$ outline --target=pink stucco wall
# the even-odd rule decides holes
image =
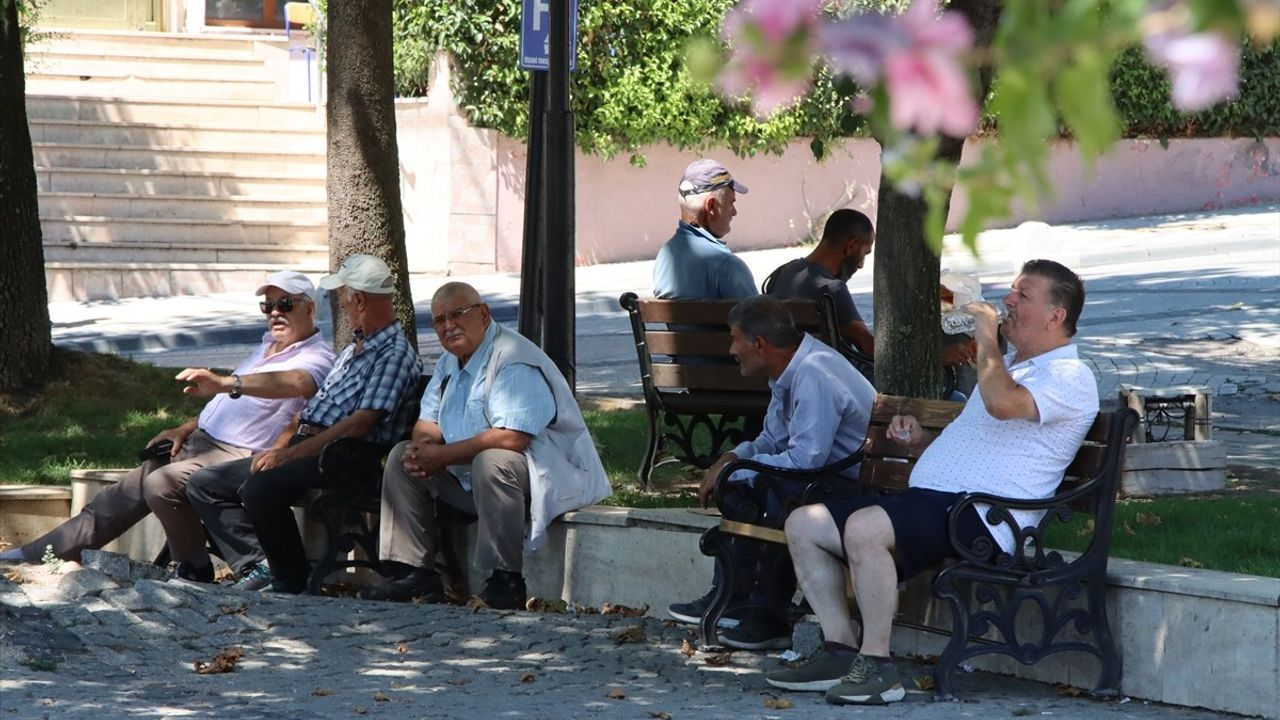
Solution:
[[[1034,213],[1022,213],[1000,224],[1011,225],[1031,219],[1054,223],[1198,210],[1280,200],[1280,138],[1269,138],[1260,143],[1250,139],[1211,139],[1171,140],[1166,149],[1156,141],[1137,140],[1121,142],[1097,163],[1095,175],[1089,177],[1070,142],[1054,143],[1048,170],[1057,194]],[[878,146],[871,140],[853,140],[820,163],[813,160],[807,142],[796,141],[782,154],[740,159],[726,151],[705,153],[725,164],[752,192],[741,199],[728,241],[736,249],[779,247],[805,239],[829,211],[850,206],[875,217],[875,197],[879,171]],[[576,170],[577,250],[579,265],[652,258],[673,231],[678,214],[675,189],[685,165],[699,154],[657,145],[645,150],[646,167],[632,167],[625,156],[606,161],[578,154]],[[497,143],[496,262],[498,271],[518,271],[520,261],[526,152],[522,143],[500,136]],[[964,211],[965,199],[959,195],[952,204],[952,220]],[[968,161],[978,148],[971,143],[964,153]]]

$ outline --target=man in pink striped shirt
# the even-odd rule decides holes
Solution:
[[[19,548],[0,553],[0,560],[39,562],[47,549],[63,560],[79,560],[82,550],[103,547],[154,511],[165,530],[171,557],[178,562],[177,575],[191,580],[212,581],[213,570],[204,549],[205,537],[199,518],[186,502],[187,478],[201,468],[234,460],[286,443],[290,427],[306,399],[313,396],[334,362],[334,353],[315,325],[314,284],[300,272],[280,271],[267,278],[255,294],[265,297],[259,305],[267,320],[267,329],[256,352],[225,377],[204,368],[188,368],[176,375],[187,393],[212,398],[197,418],[159,433],[147,443],[150,458],[114,485],[99,493],[80,513],[39,538]],[[172,443],[166,452],[162,443]]]

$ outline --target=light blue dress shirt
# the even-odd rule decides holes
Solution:
[[[422,398],[420,419],[438,423],[446,444],[469,439],[490,428],[509,429],[536,436],[555,419],[556,406],[551,389],[539,369],[527,364],[513,363],[501,369],[494,380],[494,387],[486,388],[489,361],[497,328],[495,321],[486,331],[483,341],[464,367],[459,367],[457,358],[446,352],[437,363],[432,379]],[[470,465],[448,466],[465,490],[470,491]]]
[[[731,451],[739,457],[782,468],[811,469],[835,462],[849,456],[863,444],[875,397],[875,389],[843,356],[806,333],[794,357],[779,378],[770,381],[771,396],[762,431],[754,440],[740,444]],[[731,481],[747,481],[754,477],[755,472],[743,470],[732,474]],[[842,476],[856,478],[859,470],[856,466],[845,471]]]

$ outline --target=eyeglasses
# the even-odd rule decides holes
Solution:
[[[265,314],[270,314],[274,309],[278,309],[282,313],[288,313],[292,311],[296,305],[305,303],[307,300],[290,298],[286,296],[281,298],[274,302],[267,300],[259,302],[260,310]]]
[[[447,320],[457,324],[473,309],[483,304],[477,303],[455,309],[441,314],[432,318],[433,325],[438,328],[443,327]]]

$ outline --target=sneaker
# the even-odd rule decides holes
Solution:
[[[264,592],[282,594],[298,595],[304,592],[307,584],[305,580],[288,579],[281,577],[275,577],[264,590]]]
[[[203,583],[212,583],[214,579],[214,572],[212,564],[208,564],[201,566],[197,566],[192,563],[183,561],[177,564],[174,572],[176,577],[187,581]]]
[[[517,572],[495,570],[486,581],[480,597],[488,607],[495,609],[524,609],[527,601],[526,588],[525,582],[521,574]]]
[[[267,588],[272,582],[274,578],[268,564],[264,562],[259,562],[254,565],[246,572],[232,585],[233,589],[251,592],[258,592]]]
[[[713,588],[710,592],[699,598],[690,602],[676,603],[669,605],[667,609],[668,615],[673,619],[684,624],[699,625],[703,615],[712,602],[716,590]],[[742,612],[740,608],[735,607],[730,605],[717,623],[717,627],[721,629],[735,628],[739,624]]]
[[[823,643],[817,650],[795,665],[766,673],[765,678],[770,685],[782,689],[796,691],[825,691],[838,684],[845,675],[849,673],[856,654],[835,655],[829,652]]]
[[[357,594],[360,599],[397,602],[407,602],[417,599],[430,603],[439,603],[445,600],[444,586],[440,577],[435,571],[414,567],[412,570],[395,579],[374,587],[364,588]]]
[[[827,702],[835,704],[868,704],[881,705],[902,700],[906,694],[895,665],[890,661],[885,661],[859,654],[854,660],[849,672],[835,685],[827,690],[825,697]]]
[[[726,630],[719,636],[724,645],[742,650],[766,650],[791,648],[792,642],[792,625],[776,617],[773,613],[766,611],[756,611],[743,616],[736,627]]]

